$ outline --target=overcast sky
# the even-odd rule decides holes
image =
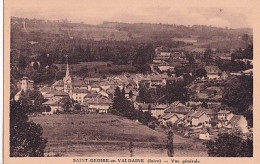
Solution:
[[[239,28],[244,27],[252,27],[252,23],[251,18],[253,6],[252,4],[245,0],[234,1],[232,0],[221,0],[215,2],[212,0],[208,1],[204,0],[132,0],[11,0],[11,15],[13,16],[33,18],[48,19],[54,20],[67,18],[69,20],[73,22],[83,22],[89,24],[99,24],[105,21],[116,21],[130,23],[166,23],[173,24],[192,25],[196,24],[223,27]]]

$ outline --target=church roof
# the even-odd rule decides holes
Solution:
[[[72,80],[72,86],[79,86],[84,87],[82,86],[86,87],[89,86],[83,81],[79,80]]]
[[[55,86],[64,86],[64,84],[63,80],[59,80],[57,81],[52,85]]]
[[[76,93],[88,93],[90,92],[86,89],[75,89],[71,92]]]

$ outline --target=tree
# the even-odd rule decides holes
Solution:
[[[79,104],[75,104],[74,107],[75,110],[77,111],[81,111],[81,105]]]
[[[235,112],[233,113],[243,115],[247,118],[248,122],[253,122],[253,112],[249,112],[247,111],[250,105],[253,104],[253,79],[252,77],[243,75],[243,76],[233,78],[229,81],[228,81],[227,85],[224,89],[223,96],[223,104],[224,104],[233,108],[234,110],[231,112]]]
[[[73,105],[73,103],[72,99],[69,98],[69,97],[66,97],[62,98],[61,102],[63,105],[64,111],[66,111],[66,112],[70,110],[70,109]]]
[[[215,141],[211,140],[206,143],[206,147],[208,148],[208,155],[212,157],[252,157],[253,155],[253,143],[252,139],[249,139],[249,138],[245,140],[243,139],[239,136],[232,133],[231,134],[225,133],[220,133]]]
[[[167,143],[167,145],[166,145],[168,157],[173,157],[174,155],[173,139],[174,135],[173,137],[173,133],[174,132],[170,131],[168,133],[167,140],[168,138]]]
[[[24,69],[26,68],[28,60],[27,59],[24,55],[20,55],[19,60],[19,69],[25,70]]]
[[[207,73],[205,69],[204,68],[201,68],[197,69],[195,75],[197,76],[195,77],[203,78],[201,77],[206,77],[207,75]]]
[[[133,157],[134,156],[133,152],[134,154],[133,147],[134,146],[132,141],[130,141],[129,146],[130,157]]]
[[[20,103],[20,102],[11,101],[10,104],[10,156],[13,157],[43,157],[44,155],[44,150],[46,146],[47,140],[42,137],[43,131],[42,133],[43,130],[41,126],[31,121],[28,121],[27,110],[25,105]]]

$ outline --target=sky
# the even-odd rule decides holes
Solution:
[[[220,27],[241,28],[248,27],[252,27],[252,21],[253,3],[249,3],[245,0],[236,1],[232,0],[153,0],[11,0],[10,7],[12,16],[32,18],[56,20],[61,19],[66,19],[73,22],[83,22],[87,24],[100,24],[104,21],[132,23],[164,23],[182,25],[210,25]]]

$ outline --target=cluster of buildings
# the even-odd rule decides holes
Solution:
[[[145,112],[150,112],[153,117],[157,118],[162,125],[167,126],[171,125],[180,128],[188,128],[190,132],[198,134],[199,138],[209,140],[212,136],[209,130],[204,130],[209,128],[216,127],[220,129],[234,130],[239,129],[244,133],[248,132],[247,122],[243,115],[235,115],[228,109],[221,109],[222,96],[224,87],[220,84],[231,75],[239,76],[239,72],[234,74],[223,72],[216,66],[212,65],[204,67],[206,72],[206,76],[196,80],[187,86],[190,98],[190,101],[184,103],[177,101],[170,104],[152,104],[139,103],[136,101],[140,85],[144,86],[149,89],[153,89],[165,86],[169,82],[173,82],[183,80],[183,76],[177,77],[173,75],[168,77],[168,71],[173,72],[174,68],[178,66],[186,66],[189,62],[183,52],[168,52],[156,51],[156,56],[150,66],[153,73],[147,74],[132,74],[110,75],[105,78],[84,78],[71,76],[69,65],[66,65],[66,72],[64,78],[55,82],[50,86],[42,86],[39,90],[46,100],[42,105],[51,107],[51,111],[43,113],[46,114],[52,114],[58,111],[64,111],[65,100],[72,100],[81,106],[81,111],[96,113],[108,113],[112,107],[112,100],[116,86],[125,90],[125,97],[133,102],[135,109]],[[19,92],[15,96],[15,100],[18,100],[22,91],[33,90],[33,81],[24,76],[18,83]],[[242,74],[252,75],[252,70],[245,70]],[[206,81],[213,81],[215,85],[206,85]]]
[[[216,137],[218,131],[224,131],[222,130],[231,131],[236,131],[238,130],[245,134],[249,132],[247,121],[245,117],[241,115],[237,115],[233,114],[230,110],[226,109],[222,109],[218,110],[213,108],[206,108],[199,105],[195,108],[182,103],[177,101],[169,105],[151,105],[145,104],[147,105],[141,105],[141,109],[144,111],[150,111],[153,116],[157,118],[162,125],[167,126],[173,126],[173,127],[186,129],[186,135],[197,135],[200,139],[209,140]],[[211,131],[214,126],[215,131]],[[211,129],[206,132],[204,131],[207,129]],[[149,105],[149,110],[148,108]]]

